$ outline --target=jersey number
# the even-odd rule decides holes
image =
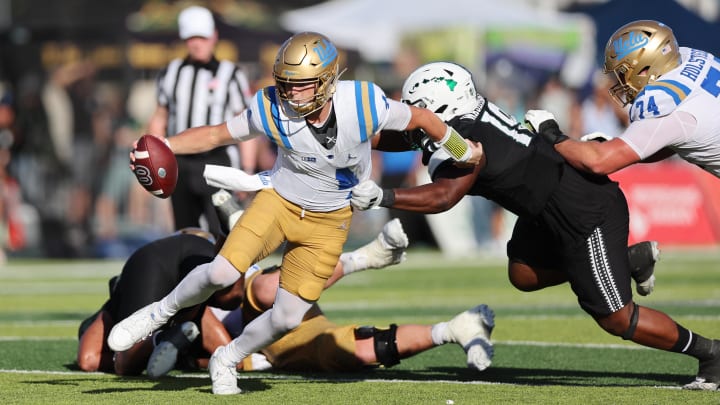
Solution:
[[[709,93],[716,97],[720,94],[720,70],[714,67],[711,67],[701,85],[701,87]]]
[[[648,99],[647,108],[647,112],[655,115],[659,115],[659,110],[655,100],[654,96],[650,96]],[[639,109],[639,119],[645,119],[645,113],[646,109],[644,107],[644,100],[640,100],[635,103],[634,108]]]

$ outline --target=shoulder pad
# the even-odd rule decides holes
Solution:
[[[690,93],[690,89],[682,83],[672,80],[660,80],[648,85],[640,92],[633,102],[630,111],[630,115],[631,121],[661,117],[669,114],[674,111],[677,107]]]

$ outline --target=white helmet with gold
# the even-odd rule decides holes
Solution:
[[[331,98],[334,93],[339,75],[339,56],[335,45],[324,35],[313,32],[304,32],[294,35],[284,42],[277,54],[273,68],[273,73],[276,84],[277,93],[286,114],[290,117],[304,117],[322,108]],[[313,96],[304,100],[291,99],[287,92],[287,85],[301,85],[315,83],[315,91]]]
[[[604,73],[613,72],[618,80],[617,84],[610,89],[610,93],[615,100],[624,106],[632,102],[640,91],[647,85],[680,65],[681,61],[678,43],[671,29],[662,23],[651,20],[638,20],[627,24],[618,29],[610,38],[606,46],[605,52]]]
[[[477,105],[477,93],[471,73],[466,69],[458,64],[447,62],[434,62],[423,65],[410,74],[403,84],[401,99],[405,103],[433,111],[436,115],[446,122],[457,116],[472,112]]]

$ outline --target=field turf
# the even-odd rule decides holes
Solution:
[[[230,403],[321,404],[719,404],[720,392],[685,392],[678,388],[693,379],[698,364],[685,356],[646,349],[607,334],[578,308],[573,294],[565,284],[535,293],[518,292],[507,282],[503,260],[490,258],[451,260],[429,251],[410,251],[408,261],[392,268],[353,274],[324,293],[320,304],[332,321],[383,326],[392,323],[431,323],[450,319],[453,315],[482,302],[491,306],[496,312],[496,327],[493,336],[497,352],[492,366],[482,373],[467,369],[462,348],[449,344],[405,360],[395,367],[351,374],[263,372],[241,373],[239,383],[244,393],[238,397],[211,396],[208,374],[172,372],[168,377],[154,381],[143,377],[123,378],[108,374],[79,372],[74,363],[78,322],[96,310],[107,298],[107,279],[121,270],[121,261],[41,261],[18,258],[0,268],[0,404],[67,404],[90,403],[115,404]],[[650,297],[636,297],[638,303],[667,312],[685,326],[708,337],[720,337],[720,254],[716,251],[669,251],[664,251],[656,271],[656,290]]]

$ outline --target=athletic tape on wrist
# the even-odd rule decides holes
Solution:
[[[454,160],[462,162],[467,161],[470,157],[469,148],[463,137],[449,125],[447,131],[441,143],[441,147],[452,156]]]

